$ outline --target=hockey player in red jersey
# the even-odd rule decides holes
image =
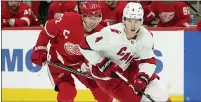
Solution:
[[[190,19],[189,9],[186,3],[185,3],[181,1],[182,2],[174,1],[152,1],[151,5],[151,9],[152,11],[159,20],[158,27],[189,27]]]
[[[108,0],[104,1],[100,1],[99,4],[100,4],[103,16],[103,21],[111,23],[110,24],[110,25],[118,23],[122,21],[123,8],[125,7],[128,2],[124,1],[117,1]]]
[[[155,15],[150,9],[151,2],[149,1],[143,1],[139,0],[139,2],[142,6],[144,11],[144,20],[143,24],[146,25],[150,25],[152,21],[156,20],[155,19]]]
[[[58,18],[65,12],[78,12],[78,6],[77,6],[79,1],[53,1],[50,6],[48,10],[48,20],[56,18]]]
[[[72,12],[68,12],[64,13],[61,17],[57,19],[53,19],[47,22],[43,30],[41,31],[36,44],[33,49],[33,54],[32,52],[31,58],[32,62],[36,64],[41,66],[43,62],[47,60],[47,55],[48,51],[46,45],[47,47],[48,42],[50,41],[51,46],[49,51],[50,57],[50,61],[56,63],[62,64],[68,66],[70,66],[76,70],[79,68],[84,58],[81,54],[79,50],[79,44],[82,39],[88,34],[101,30],[103,28],[98,24],[101,20],[101,11],[99,6],[97,2],[92,2],[87,1],[81,3],[80,8],[82,15]],[[55,85],[55,90],[58,91],[57,100],[60,102],[69,102],[74,101],[77,92],[75,87],[74,80],[71,75],[72,73],[69,72],[49,65],[50,77],[53,81]],[[88,79],[82,76],[79,76],[75,74],[76,78],[81,82],[88,88],[90,89],[95,99],[100,102],[111,102],[112,98],[108,95],[103,92],[98,86],[94,80]]]
[[[20,1],[15,1],[15,0],[13,1],[5,1],[7,2],[3,3],[1,9],[2,7],[2,26],[4,27],[15,26],[13,27],[26,26],[39,26],[40,24],[39,20],[36,18],[31,9],[30,6],[25,3],[24,3]]]
[[[90,66],[82,67],[83,71],[90,70],[91,74],[97,79],[96,82],[102,89],[113,97],[121,102],[146,102],[150,101],[148,98],[141,94],[141,92],[150,95],[151,98],[157,102],[159,101],[164,102],[168,102],[168,95],[167,91],[160,86],[158,76],[154,73],[156,66],[156,61],[155,56],[153,51],[153,47],[154,43],[153,36],[147,29],[142,26],[143,20],[143,15],[144,13],[141,5],[138,3],[129,2],[125,7],[123,13],[123,18],[122,23],[118,23],[104,28],[100,31],[85,37],[80,44],[80,51],[83,55],[89,62],[88,65],[93,64]],[[121,74],[128,79],[134,88],[134,89],[131,88],[128,83],[127,83],[117,76],[116,72]]]

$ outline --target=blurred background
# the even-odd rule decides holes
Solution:
[[[101,6],[102,18],[101,25],[105,27],[111,25],[122,22],[122,15],[123,9],[128,2],[139,2],[142,6],[144,10],[144,21],[143,25],[153,33],[155,41],[155,48],[154,52],[157,59],[157,66],[156,73],[160,76],[161,80],[165,85],[165,87],[168,91],[171,99],[176,102],[187,101],[185,102],[196,101],[201,102],[201,82],[199,78],[201,78],[201,37],[201,1],[160,1],[152,0],[148,1],[138,0],[132,0],[128,1],[124,0],[104,0],[98,1],[100,8]],[[58,18],[65,12],[73,12],[80,13],[79,6],[80,3],[85,1],[67,1],[63,0],[59,1],[47,0],[17,0],[10,0],[8,1],[1,1],[1,25],[2,47],[1,52],[2,56],[1,58],[2,66],[1,64],[2,76],[2,102],[17,102],[15,101],[23,102],[56,102],[56,98],[57,92],[54,91],[51,81],[49,79],[46,66],[42,67],[32,64],[30,57],[32,52],[32,48],[35,44],[41,30],[47,21]],[[76,87],[78,92],[75,101],[83,101],[87,102],[95,100],[89,90],[75,78]]]
[[[187,23],[191,25],[195,25],[199,22],[201,18],[201,13],[200,15],[201,10],[200,1],[169,1],[144,1],[136,0],[136,1],[116,1],[113,3],[107,2],[109,3],[98,1],[101,3],[99,3],[102,9],[102,13],[103,21],[105,22],[109,22],[110,24],[119,22],[122,20],[119,20],[122,12],[123,8],[127,2],[138,2],[142,4],[144,11],[145,14],[144,19],[144,25],[151,26],[156,26],[157,24],[162,27],[181,26],[185,26],[182,24],[183,25],[175,24],[169,24],[172,22],[181,23],[179,22],[186,23]],[[80,1],[58,1],[46,0],[42,1],[38,0],[37,1],[25,0],[20,0],[22,1],[11,3],[10,4],[6,1],[0,1],[2,2],[1,6],[2,10],[1,9],[2,15],[2,27],[19,26],[37,26],[39,25],[44,26],[45,22],[48,20],[59,17],[60,14],[66,12],[74,12],[81,13],[79,12],[79,8],[78,6]],[[19,18],[24,15],[16,16],[15,17],[13,13],[17,13],[21,12],[20,5],[22,9],[24,7],[32,14],[28,17],[30,21],[31,21],[29,25],[25,24],[23,24],[9,25],[9,20],[11,24],[11,18]],[[160,15],[165,12],[169,12],[171,9],[171,12],[175,11],[175,15],[174,19],[178,19],[176,20],[172,20],[164,21],[164,15]],[[186,13],[184,15],[180,14],[182,12]],[[12,9],[12,13],[8,10],[10,8],[11,11]],[[166,18],[169,16],[165,14]],[[37,18],[39,22],[36,21]],[[165,24],[160,24],[162,23],[167,23]],[[117,3],[118,3],[119,2],[119,7]],[[156,6],[156,5],[160,5],[161,6]],[[166,8],[169,7],[169,9]]]

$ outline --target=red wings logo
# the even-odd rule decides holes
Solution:
[[[79,49],[79,45],[77,44],[75,44],[68,42],[64,44],[64,49],[67,54],[72,55],[81,55],[81,53]]]
[[[101,36],[102,37],[97,37],[95,41],[95,43],[100,41],[100,39],[101,41],[103,37]]]

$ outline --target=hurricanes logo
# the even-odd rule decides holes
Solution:
[[[81,55],[79,48],[79,45],[77,44],[75,44],[68,42],[64,44],[64,49],[67,54],[72,55]]]

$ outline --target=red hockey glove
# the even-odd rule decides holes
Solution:
[[[31,58],[32,62],[37,65],[42,66],[42,63],[47,60],[47,48],[44,46],[35,46],[33,49],[33,54],[32,52]]]
[[[138,72],[134,78],[134,83],[133,84],[135,91],[140,92],[144,91],[149,82],[148,83],[149,76],[143,72],[139,72],[139,74]]]
[[[98,72],[101,72],[104,76],[114,78],[118,78],[118,76],[114,73],[116,72],[123,73],[123,70],[117,65],[110,60],[106,58],[105,59],[100,62],[101,63],[96,64],[97,67],[95,67],[99,69],[97,70],[91,70],[93,71],[97,71],[94,73]]]

